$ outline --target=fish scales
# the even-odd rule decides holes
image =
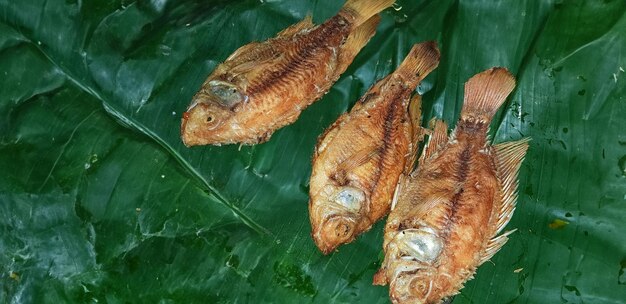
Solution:
[[[373,85],[348,113],[342,115],[320,138],[313,157],[313,166],[310,184],[310,198],[309,207],[313,239],[320,250],[326,254],[334,250],[337,246],[349,242],[368,229],[389,211],[390,203],[400,175],[405,169],[405,158],[412,146],[413,129],[420,124],[412,121],[408,111],[408,107],[419,107],[419,97],[410,102],[411,94],[423,78],[438,65],[439,52],[434,41],[415,45],[396,71]]]
[[[234,143],[253,144],[267,141],[276,129],[294,122],[305,108],[325,94],[344,71],[360,50],[373,35],[380,18],[376,14],[394,2],[390,0],[348,0],[339,13],[320,25],[314,26],[310,17],[282,31],[275,37],[263,42],[253,42],[238,49],[221,64],[214,71],[203,84],[201,89],[194,97],[192,103],[184,114],[181,123],[181,136],[186,146],[212,144],[217,145]]]
[[[447,125],[441,121],[435,121],[431,137],[420,159],[418,168],[400,181],[396,206],[389,215],[385,230],[384,243],[385,259],[380,270],[374,277],[374,283],[381,285],[390,284],[390,297],[393,303],[440,303],[456,294],[473,275],[477,267],[492,257],[505,243],[510,232],[497,236],[510,219],[515,205],[518,172],[528,145],[526,140],[491,146],[487,139],[487,131],[492,117],[514,87],[515,79],[504,68],[494,68],[478,74],[468,81],[465,88],[465,101],[459,122],[449,138],[447,134]]]

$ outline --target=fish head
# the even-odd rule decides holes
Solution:
[[[238,86],[228,82],[217,80],[212,80],[205,83],[200,91],[196,94],[187,110],[183,115],[181,126],[181,138],[186,146],[213,144],[222,142],[228,137],[228,133],[233,129],[228,127],[232,122],[239,107],[248,101],[248,96]]]
[[[322,252],[327,254],[334,250],[337,246],[348,242],[355,238],[358,233],[360,215],[366,204],[366,193],[362,190],[356,187],[348,186],[343,186],[327,185],[319,195],[311,199],[312,213],[313,239]]]
[[[401,230],[396,235],[393,240],[394,256],[395,261],[390,272],[392,274],[390,288],[390,295],[399,302],[422,303],[430,303],[435,289],[436,270],[434,263],[441,253],[443,248],[443,243],[441,239],[434,230],[428,227],[420,227]]]

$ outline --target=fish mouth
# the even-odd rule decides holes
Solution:
[[[339,245],[350,242],[354,237],[357,224],[354,218],[341,214],[338,214],[331,216],[324,221],[318,231],[314,232],[314,240],[317,246],[324,254],[328,254],[336,249]]]

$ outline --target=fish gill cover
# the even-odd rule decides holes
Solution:
[[[387,303],[387,288],[370,285],[381,260],[383,222],[328,257],[318,252],[310,236],[307,208],[310,159],[317,136],[358,99],[372,83],[394,70],[413,43],[437,39],[442,53],[441,65],[422,83],[424,123],[437,116],[455,122],[462,102],[463,84],[471,75],[493,66],[507,66],[516,77],[519,85],[493,120],[491,135],[495,143],[531,136],[533,140],[520,173],[520,198],[509,228],[518,228],[505,247],[470,281],[453,303],[619,303],[626,298],[624,219],[626,215],[626,72],[626,3],[622,1],[494,1],[486,0],[398,1],[394,8],[384,11],[377,34],[323,99],[304,111],[299,121],[276,132],[268,143],[249,147],[183,147],[179,132],[180,118],[194,93],[214,67],[242,44],[268,38],[311,13],[316,24],[337,13],[342,1],[130,1],[0,0],[0,214],[0,302],[26,303],[97,302],[329,303],[334,302]],[[556,230],[550,224],[567,222]]]

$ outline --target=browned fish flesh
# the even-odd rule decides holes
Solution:
[[[413,124],[419,128],[419,122],[412,124],[411,118],[419,117],[420,98],[416,97],[411,101],[412,115],[408,111],[410,96],[417,86],[438,64],[440,55],[435,42],[427,42],[415,45],[405,59],[395,71],[371,87],[368,91],[355,105],[349,113],[344,114],[320,137],[313,156],[309,208],[313,239],[320,250],[326,255],[340,245],[351,241],[361,233],[367,230],[377,221],[389,212],[391,200],[400,175],[404,168],[406,157],[411,148]]]
[[[183,115],[181,126],[181,137],[185,146],[232,144],[230,143],[255,144],[267,141],[275,130],[293,122],[298,118],[302,110],[323,96],[346,69],[358,53],[374,34],[380,18],[377,14],[393,4],[394,0],[348,0],[338,14],[318,26],[314,25],[310,17],[282,31],[275,37],[263,42],[253,42],[238,49],[213,71],[196,94],[187,110]]]
[[[514,211],[517,197],[517,175],[528,146],[528,139],[494,145],[490,145],[487,136],[488,128],[493,116],[515,86],[515,78],[505,68],[493,68],[473,76],[465,85],[464,104],[457,126],[448,138],[446,124],[441,121],[435,122],[434,131],[419,161],[417,169],[400,181],[397,200],[388,218],[385,229],[384,246],[385,257],[381,268],[374,278],[374,284],[389,285],[390,297],[393,303],[440,303],[458,293],[468,279],[472,278],[478,266],[491,258],[506,242],[511,231],[498,235],[509,221]]]

